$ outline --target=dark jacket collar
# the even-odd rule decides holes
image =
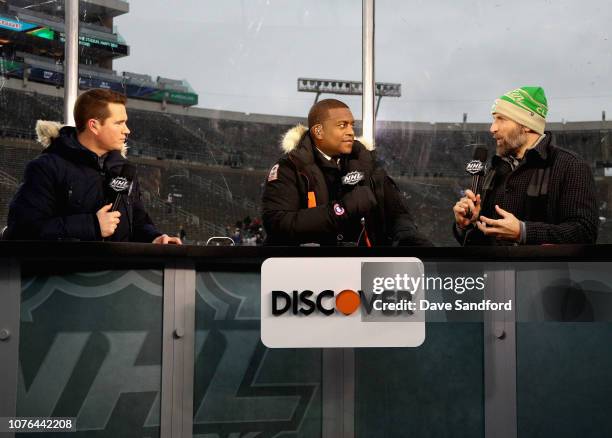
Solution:
[[[548,158],[551,143],[552,139],[552,134],[549,130],[545,132],[545,137],[539,142],[537,146],[527,151],[526,156],[530,158],[535,157],[545,162]]]
[[[59,131],[59,136],[54,139],[49,147],[44,150],[44,153],[51,153],[56,154],[67,160],[77,164],[84,165],[98,169],[111,169],[123,165],[125,160],[119,151],[111,151],[101,158],[96,154],[85,147],[78,141],[76,129],[70,126],[65,126]]]

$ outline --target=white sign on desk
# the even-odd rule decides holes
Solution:
[[[399,347],[417,347],[425,341],[425,328],[424,313],[417,304],[423,297],[423,286],[424,270],[423,263],[417,258],[269,258],[263,264],[261,270],[261,339],[266,346],[272,348]]]

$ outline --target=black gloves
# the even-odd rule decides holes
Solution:
[[[343,205],[347,215],[351,217],[356,216],[363,216],[369,212],[373,208],[377,205],[377,201],[371,189],[366,186],[356,186],[354,189],[344,195],[341,200],[342,205]]]

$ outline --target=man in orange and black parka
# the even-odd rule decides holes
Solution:
[[[397,187],[377,160],[373,146],[360,139],[355,139],[353,115],[347,105],[335,99],[325,99],[315,104],[308,114],[308,127],[299,125],[287,132],[282,141],[284,155],[271,169],[266,180],[263,198],[263,222],[267,235],[265,245],[297,245],[301,244],[377,246],[386,245],[410,245],[431,246],[430,242],[419,234]]]

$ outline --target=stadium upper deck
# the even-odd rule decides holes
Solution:
[[[64,22],[64,2],[35,2],[23,0],[7,0],[0,27],[0,34],[3,38],[8,40],[8,50],[18,51],[55,60],[63,58]],[[112,71],[112,60],[129,54],[129,48],[121,36],[114,30],[113,23],[114,17],[130,12],[128,2],[113,0],[80,1],[80,63],[86,65],[92,65]]]
[[[188,106],[198,104],[198,97],[187,82],[159,77],[155,81],[148,75],[125,72],[119,76],[113,69],[113,60],[130,54],[129,46],[113,27],[113,18],[129,12],[129,3],[119,0],[80,0],[79,64],[79,85],[80,89],[97,88],[110,88],[135,98]],[[2,76],[10,77],[58,86],[63,86],[64,80],[63,63],[64,51],[64,1],[48,1],[35,3],[24,0],[5,0],[0,2],[0,72]]]

